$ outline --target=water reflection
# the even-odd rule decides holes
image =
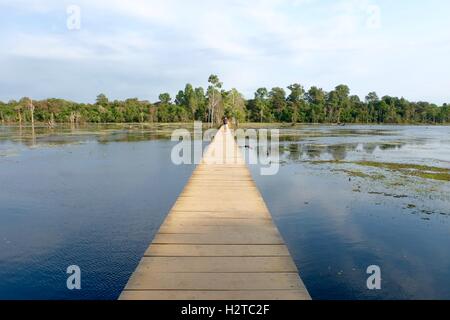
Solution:
[[[409,157],[414,163],[422,158],[443,163],[449,165],[450,152],[449,127],[436,127],[432,128],[418,127],[382,126],[353,126],[345,128],[333,126],[290,126],[280,128],[279,151],[282,163],[302,161],[318,161],[322,160],[351,161],[374,159],[384,160]],[[66,124],[59,124],[53,128],[43,125],[0,126],[0,146],[8,142],[19,143],[28,147],[37,147],[43,145],[57,146],[68,144],[77,144],[93,141],[103,144],[114,142],[134,142],[169,139],[173,131],[182,127],[192,132],[193,124],[88,124],[84,125]],[[421,151],[420,157],[415,157],[417,150]],[[429,143],[436,143],[431,148]]]
[[[0,155],[9,154],[8,144],[19,144],[31,148],[43,146],[59,146],[92,142],[97,142],[101,144],[105,144],[113,142],[137,142],[159,140],[166,140],[170,139],[173,130],[180,128],[180,126],[190,131],[194,130],[192,124],[131,124],[87,124],[83,125],[67,124],[60,124],[51,127],[44,125],[4,125],[0,126]]]
[[[298,266],[304,281],[314,299],[449,298],[450,278],[450,183],[405,175],[400,171],[357,165],[358,161],[405,163],[450,168],[450,127],[353,126],[344,128],[328,126],[286,126],[281,128],[279,148],[282,165],[278,175],[261,177],[258,166],[252,167],[253,175]],[[116,298],[190,175],[192,167],[174,166],[169,162],[172,143],[166,140],[179,125],[140,124],[122,125],[106,125],[66,126],[60,125],[52,128],[38,126],[0,126],[0,235],[0,279],[7,280],[0,287],[0,298]],[[87,289],[74,293],[66,291],[64,267],[75,262],[83,266]],[[369,292],[365,286],[367,265],[381,265],[384,280],[382,292]],[[68,153],[64,145],[73,144]],[[5,156],[15,155],[12,162]],[[250,149],[242,149],[248,152],[260,152]],[[190,129],[193,124],[180,126]]]
[[[154,127],[118,126],[112,125],[86,128],[66,127],[47,128],[36,126],[34,133],[32,126],[0,127],[0,299],[116,299],[134,270],[148,245],[192,173],[193,166],[175,166],[170,160],[170,154],[173,143],[165,139],[157,139],[172,131],[165,127],[160,131]],[[69,291],[66,287],[66,268],[74,263],[82,268],[82,291]],[[109,143],[107,142],[128,141],[123,143]],[[152,140],[145,142],[132,141]]]
[[[345,130],[330,127],[314,128],[305,127],[281,129],[280,146],[281,166],[279,174],[272,176],[261,176],[257,167],[251,167],[253,175],[300,270],[301,275],[313,299],[449,299],[450,277],[450,184],[447,180],[450,167],[450,127],[412,127],[388,126],[375,129],[356,126]],[[382,290],[377,292],[366,290],[366,268],[373,264],[380,266],[383,274]],[[444,181],[436,178],[433,173],[442,172]]]
[[[279,149],[281,160],[288,160],[288,162],[315,160],[323,160],[332,159],[336,161],[342,161],[348,159],[348,153],[358,153],[362,156],[372,154],[376,151],[384,151],[393,150],[397,151],[403,148],[407,144],[401,142],[388,144],[383,142],[377,143],[360,143],[325,145],[294,143],[287,143],[280,144]]]
[[[285,164],[304,161],[387,161],[434,165],[445,167],[450,167],[450,127],[419,127],[385,126],[375,127],[355,126],[351,128],[342,129],[338,127],[326,126],[322,127],[312,126],[302,126],[297,128],[280,129],[279,150],[281,164]]]

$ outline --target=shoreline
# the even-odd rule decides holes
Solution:
[[[278,126],[284,128],[299,126],[339,126],[344,128],[351,126],[419,126],[424,127],[428,126],[437,127],[444,126],[442,127],[450,126],[450,123],[349,123],[341,124],[329,122],[330,123],[296,123],[274,122],[266,122],[262,123],[254,122],[241,122],[238,127],[255,126],[261,127],[268,126]],[[189,122],[100,122],[102,123],[94,122],[73,123],[67,122],[55,122],[55,125],[71,125],[75,126],[94,125],[132,125],[134,126],[139,125],[150,126],[148,125],[161,126],[170,126],[190,124],[194,123],[194,121]],[[20,122],[0,122],[0,126],[20,126]],[[41,127],[43,126],[48,127],[48,123],[44,122],[34,122],[35,127]],[[33,123],[27,122],[21,124],[24,127],[31,127]],[[207,122],[202,124],[206,126]]]

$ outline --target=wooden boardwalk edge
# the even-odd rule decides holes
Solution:
[[[230,131],[222,127],[218,132],[206,151],[202,161],[198,166],[144,255],[119,298],[123,300],[310,300],[310,296],[299,275],[295,264],[248,169],[241,153]]]

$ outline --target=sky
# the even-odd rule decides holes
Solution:
[[[348,84],[352,93],[364,98],[368,92],[375,91],[381,96],[388,95],[403,97],[415,101],[427,101],[439,104],[450,101],[450,0],[230,0],[222,1],[200,0],[0,0],[0,100],[5,101],[26,96],[36,99],[63,98],[81,102],[93,102],[100,92],[112,99],[138,98],[155,102],[161,92],[168,92],[173,96],[187,84],[206,87],[209,74],[218,74],[226,89],[237,88],[249,99],[259,87],[286,87],[293,83],[299,83],[306,87],[317,86],[329,91],[339,84]]]

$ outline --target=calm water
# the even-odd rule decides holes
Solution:
[[[26,130],[20,135],[17,129],[1,128],[0,159],[0,298],[27,299],[116,299],[120,293],[154,235],[191,174],[193,168],[188,166],[175,167],[170,161],[171,143],[160,136],[161,130],[124,129],[113,126],[101,131],[97,127],[86,130],[77,130],[72,135],[70,130],[59,130],[51,134],[41,129],[34,143]],[[82,271],[82,290],[70,292],[66,287],[66,268],[71,265],[79,265]]]
[[[253,175],[270,209],[276,223],[289,246],[304,281],[312,297],[316,299],[450,299],[450,182],[418,178],[405,171],[400,172],[362,166],[352,163],[360,161],[393,162],[434,166],[450,169],[450,127],[380,127],[354,126],[349,128],[323,127],[306,127],[282,130],[280,172],[274,176],[261,176],[257,167],[252,167]],[[366,284],[367,277],[366,270],[369,265],[379,265],[382,273],[382,291],[368,291]]]
[[[450,168],[450,127],[382,127],[356,126],[348,127],[300,126],[282,128],[280,173],[274,176],[260,176],[258,166],[251,166],[253,175],[298,266],[302,277],[313,299],[389,299],[450,298],[450,182],[422,178],[400,171],[365,166],[353,163],[359,161],[394,162]],[[155,233],[192,172],[193,166],[173,166],[170,161],[171,143],[167,138],[172,128],[165,126],[93,126],[81,129],[61,128],[51,130],[38,127],[33,135],[30,128],[0,127],[0,299],[116,299]],[[73,292],[66,290],[66,267],[75,264],[82,268],[82,291]],[[366,267],[377,264],[382,270],[382,290],[374,292],[366,289]]]

